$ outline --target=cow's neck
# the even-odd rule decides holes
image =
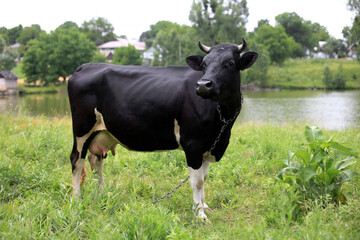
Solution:
[[[237,114],[241,107],[242,103],[242,96],[240,88],[240,78],[239,78],[231,89],[232,89],[232,93],[226,98],[220,101],[219,103],[222,116],[227,120],[231,118],[236,114]]]

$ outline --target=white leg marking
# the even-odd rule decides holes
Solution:
[[[91,153],[88,154],[88,159],[90,163],[92,171],[95,171],[95,174],[97,174],[99,178],[99,183],[101,186],[104,185],[104,181],[102,172],[103,164],[103,159],[102,157],[98,158],[98,157]]]
[[[206,179],[209,169],[209,162],[205,161],[202,166],[197,170],[192,169],[194,168],[189,167],[189,172],[191,185],[193,190],[193,198],[194,204],[193,209],[196,211],[200,218],[207,220],[207,217],[205,213],[204,214],[204,209],[209,209],[209,208],[205,202],[204,187],[204,182]]]
[[[73,190],[73,195],[80,195],[80,177],[83,169],[84,163],[84,159],[80,158],[77,161],[75,166],[76,166],[72,174],[73,174],[72,178],[73,182],[73,186],[74,192]]]

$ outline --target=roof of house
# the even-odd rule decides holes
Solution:
[[[8,80],[17,80],[18,78],[18,76],[14,74],[11,70],[4,70],[0,71],[0,78],[4,78]]]
[[[107,42],[98,46],[99,49],[113,49],[121,47],[127,47],[128,45],[132,45],[134,46],[136,50],[142,51],[145,50],[146,46],[145,42],[140,42],[129,40],[122,38],[117,38],[117,39],[113,41]]]

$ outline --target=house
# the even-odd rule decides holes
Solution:
[[[104,43],[98,46],[98,48],[101,54],[105,55],[108,60],[111,61],[115,52],[115,49],[121,47],[129,47],[127,46],[132,45],[134,46],[136,50],[143,52],[145,51],[146,46],[145,42],[140,42],[132,40],[130,40],[122,38],[118,38],[114,40],[109,42]]]
[[[18,86],[17,81],[18,78],[12,71],[8,70],[4,70],[0,71],[0,91],[4,92],[7,91],[11,91],[16,90]]]
[[[347,50],[348,50],[348,56],[353,59],[356,59],[357,57],[357,52],[358,44],[356,43],[352,43],[354,44],[351,44]]]
[[[156,50],[152,45],[150,48],[143,52],[143,65],[151,65],[151,62],[154,58],[154,54],[156,51]]]

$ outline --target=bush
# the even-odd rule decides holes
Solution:
[[[328,66],[325,66],[323,73],[323,82],[327,89],[345,89],[346,83],[346,77],[343,71],[343,67],[341,63],[338,68],[337,73],[333,76]]]
[[[330,195],[330,201],[336,203],[346,203],[346,198],[341,188],[344,183],[350,181],[354,178],[359,176],[358,173],[352,171],[349,167],[357,161],[353,160],[359,156],[357,152],[336,142],[331,137],[328,141],[324,141],[322,131],[316,126],[311,127],[306,126],[305,131],[305,135],[307,142],[301,145],[299,150],[294,153],[290,153],[289,158],[282,161],[285,166],[277,176],[277,180],[288,184],[295,189],[298,194],[305,200],[327,199]]]

